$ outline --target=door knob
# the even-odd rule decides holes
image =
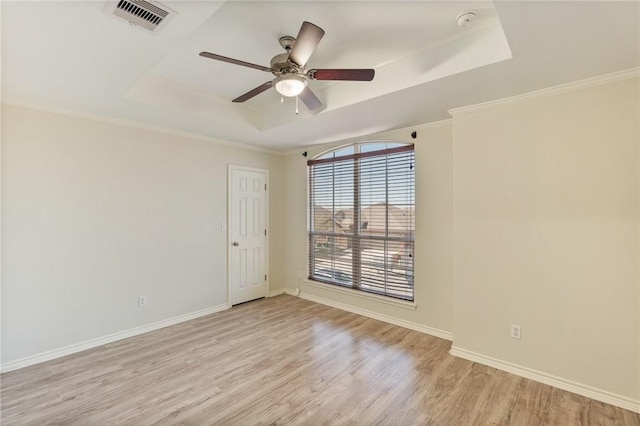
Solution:
[[[232,246],[239,246],[239,243],[234,241],[232,244],[234,245]]]

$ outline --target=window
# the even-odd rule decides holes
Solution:
[[[309,185],[309,278],[313,280],[397,298],[414,301],[414,261],[415,193],[414,146],[392,142],[372,142],[343,147],[308,161]]]

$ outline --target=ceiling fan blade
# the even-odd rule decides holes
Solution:
[[[232,102],[237,103],[242,103],[269,89],[272,87],[272,83],[273,82],[269,81],[255,88],[233,100]]]
[[[332,80],[355,81],[369,81],[373,80],[375,73],[375,69],[313,69],[308,71],[307,75],[310,79],[317,80]]]
[[[256,69],[263,71],[270,72],[273,70],[267,67],[262,66],[231,58],[207,52],[200,52],[199,56],[207,58],[221,61],[229,63],[243,66]]]
[[[304,21],[300,29],[293,46],[289,55],[289,60],[301,67],[304,66],[316,48],[318,44],[326,32],[319,27],[309,22]]]
[[[307,86],[298,96],[307,107],[308,109],[312,111],[322,107],[322,103],[320,101],[312,91]]]

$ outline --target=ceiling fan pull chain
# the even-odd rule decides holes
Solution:
[[[296,108],[295,112],[297,116],[299,112],[298,104],[299,100],[299,96],[297,96],[295,97],[296,101]]]
[[[284,95],[281,95],[281,101],[279,102],[284,103]]]

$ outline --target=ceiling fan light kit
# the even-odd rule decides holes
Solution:
[[[297,96],[304,90],[308,83],[308,81],[303,77],[299,75],[283,75],[275,79],[273,84],[276,90],[282,95],[286,97],[293,97]]]
[[[272,81],[266,82],[233,100],[232,102],[244,102],[265,91],[272,87],[284,97],[299,97],[309,110],[316,110],[322,107],[322,103],[307,85],[309,80],[367,81],[372,81],[376,71],[372,69],[312,69],[307,72],[305,65],[325,33],[323,29],[305,20],[302,25],[296,38],[289,36],[280,37],[279,43],[287,51],[273,57],[269,67],[259,65],[207,52],[201,52],[199,56],[272,73],[276,77]]]

